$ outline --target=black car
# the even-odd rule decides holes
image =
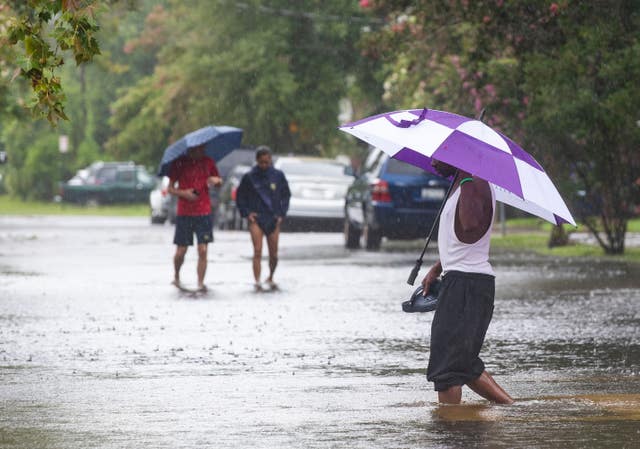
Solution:
[[[373,149],[365,163],[362,172],[348,189],[345,204],[345,221],[344,228],[346,248],[360,248],[360,238],[364,236],[364,244],[367,249],[379,249],[383,237],[393,240],[407,240],[426,237],[434,221],[449,184],[446,180],[408,164],[389,157],[379,149]]]
[[[61,197],[63,201],[68,202],[92,205],[118,203],[140,203],[145,202],[156,185],[156,181],[143,166],[137,165],[132,162],[106,162],[98,161],[83,169],[78,171],[74,177],[61,185]]]

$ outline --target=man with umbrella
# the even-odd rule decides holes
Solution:
[[[457,403],[461,402],[461,387],[466,384],[480,395],[494,402],[509,404],[514,401],[484,369],[484,365],[478,356],[492,315],[495,283],[492,268],[488,261],[491,228],[496,199],[545,219],[555,225],[575,222],[561,196],[540,164],[515,142],[482,122],[483,110],[477,120],[449,112],[424,108],[420,110],[403,110],[380,114],[341,126],[343,130],[381,149],[391,157],[453,179],[444,203],[438,233],[439,259],[423,279],[423,293],[429,297],[429,289],[440,274],[444,274],[438,295],[438,303],[432,324],[430,357],[427,378],[435,383],[440,402]],[[407,282],[412,285],[420,269],[425,252],[435,228],[434,224],[422,252]]]
[[[452,193],[443,208],[438,233],[438,246],[440,258],[431,268],[422,282],[424,292],[428,292],[431,285],[444,272],[438,303],[431,329],[431,346],[427,376],[428,380],[433,382],[440,402],[457,404],[461,402],[462,385],[466,385],[479,395],[493,402],[505,404],[513,404],[513,399],[500,387],[486,370],[479,354],[492,316],[495,286],[494,272],[488,260],[492,225],[495,207],[495,194],[488,182],[433,158],[432,167],[444,177],[453,177]]]
[[[205,155],[205,145],[203,144],[188,149],[187,154],[173,161],[169,171],[170,182],[168,192],[178,198],[174,243],[176,247],[174,258],[174,284],[181,289],[180,272],[188,247],[193,245],[193,234],[195,233],[197,241],[198,256],[197,271],[197,289],[201,292],[207,291],[204,282],[207,265],[207,254],[208,244],[213,241],[211,210],[211,203],[209,193],[209,186],[220,186],[222,182],[213,159]]]

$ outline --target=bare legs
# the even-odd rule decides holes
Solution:
[[[512,404],[514,401],[495,381],[491,375],[485,370],[478,378],[468,383],[467,386],[484,398],[492,402],[500,404]],[[462,386],[453,386],[446,390],[438,392],[438,398],[440,403],[453,404],[458,404],[461,402],[462,390]]]
[[[495,381],[491,375],[486,370],[477,379],[467,384],[472,390],[489,401],[501,404],[512,404],[514,401]]]
[[[207,252],[208,246],[205,242],[205,244],[197,244],[198,254],[197,274],[198,278],[198,290],[205,290],[204,282],[207,266]]]
[[[174,284],[180,286],[180,270],[184,262],[185,255],[187,250],[187,246],[176,246],[176,251],[174,257]]]
[[[270,272],[267,281],[272,287],[276,284],[273,283],[273,277],[277,266],[278,260],[278,246],[279,240],[280,224],[278,224],[275,229],[271,234],[267,236],[267,241],[269,256],[269,266]]]
[[[204,282],[207,266],[207,258],[208,244],[197,244],[198,256],[197,270],[198,284],[198,289],[203,290],[205,289]],[[176,250],[173,261],[174,261],[174,279],[173,283],[178,286],[180,286],[180,270],[183,265],[188,246],[176,246]]]
[[[254,250],[252,264],[255,284],[257,289],[260,285],[262,249],[264,233],[257,223],[254,222],[249,224],[249,230]],[[266,280],[266,282],[273,286],[273,278],[278,262],[278,249],[280,225],[278,224],[273,232],[267,236],[267,243],[269,255],[269,276]]]
[[[256,222],[249,222],[249,230],[253,246],[253,257],[252,264],[254,277],[256,288],[258,288],[260,284],[261,268],[262,244],[264,234],[263,232]]]

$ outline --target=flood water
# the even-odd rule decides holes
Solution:
[[[492,261],[497,274],[495,312],[481,356],[497,381],[517,400],[513,406],[491,405],[464,388],[461,406],[438,406],[436,393],[425,378],[432,314],[404,314],[400,307],[414,289],[405,283],[422,242],[384,244],[380,252],[346,251],[339,233],[288,233],[282,235],[277,292],[259,294],[252,291],[251,246],[246,232],[217,231],[209,251],[208,294],[195,297],[172,288],[172,227],[150,225],[145,218],[45,217],[0,217],[0,448],[8,448],[504,448],[633,448],[640,438],[640,265],[582,260],[558,260],[524,254],[494,253]],[[195,286],[195,252],[188,251],[182,279]],[[435,258],[435,251],[428,251],[421,275]]]

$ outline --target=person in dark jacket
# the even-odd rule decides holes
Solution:
[[[260,279],[261,271],[262,243],[265,236],[267,241],[269,257],[269,277],[264,281],[271,290],[277,288],[273,278],[278,261],[278,247],[280,227],[282,222],[288,211],[291,193],[284,173],[272,167],[272,158],[270,149],[265,146],[259,146],[256,152],[256,165],[247,173],[243,177],[238,188],[236,200],[238,209],[243,217],[247,218],[254,250],[253,257],[253,271],[255,282],[255,289],[259,291],[263,290]]]

